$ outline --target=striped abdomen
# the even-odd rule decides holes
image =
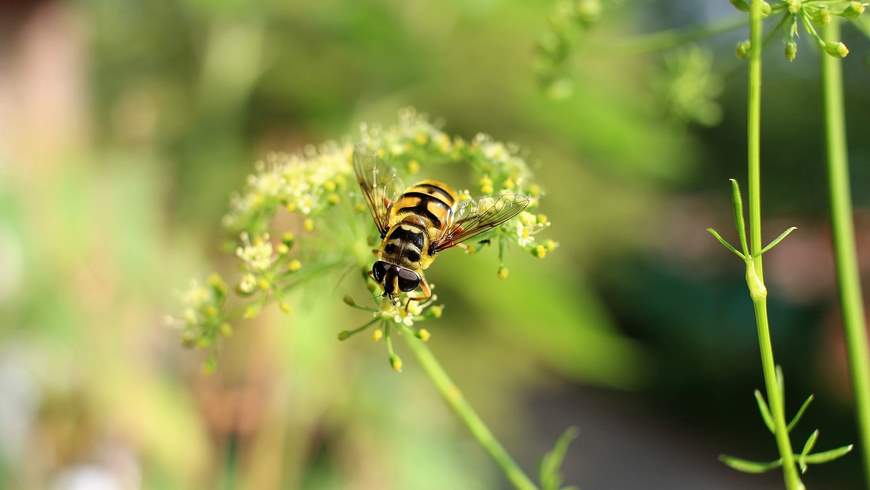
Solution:
[[[440,233],[446,225],[452,209],[458,198],[457,194],[445,184],[434,180],[425,180],[414,185],[407,190],[392,204],[390,220],[391,225],[403,222],[416,224],[426,228],[432,238],[436,235],[431,232],[436,231]]]
[[[415,269],[425,269],[432,260],[428,253],[429,244],[440,235],[448,222],[454,205],[458,198],[457,194],[445,184],[432,180],[427,180],[418,183],[409,188],[390,206],[390,229],[384,240],[381,256],[383,260]]]

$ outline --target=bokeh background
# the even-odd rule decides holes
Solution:
[[[511,280],[497,281],[495,255],[447,254],[430,272],[447,307],[444,318],[430,324],[432,348],[481,414],[529,472],[566,426],[577,425],[580,434],[565,459],[566,480],[584,489],[780,489],[780,475],[750,476],[733,472],[716,461],[719,453],[774,460],[775,447],[757,413],[751,391],[762,384],[754,323],[740,265],[703,231],[712,224],[732,237],[727,177],[745,178],[745,76],[732,50],[745,31],[721,35],[690,49],[643,52],[631,40],[644,33],[735,16],[726,0],[625,2],[605,11],[601,24],[579,38],[566,69],[575,82],[573,94],[555,101],[536,85],[534,47],[555,5],[548,0],[306,1],[159,0],[13,1],[0,2],[0,489],[250,488],[255,489],[507,489],[497,469],[448,411],[409,355],[403,375],[389,371],[382,346],[361,338],[339,344],[334,334],[361,321],[330,285],[306,292],[304,304],[288,317],[271,308],[255,321],[240,325],[221,353],[219,369],[209,376],[200,372],[201,354],[185,350],[162,318],[178,306],[175,293],[212,269],[232,270],[232,259],[220,252],[220,222],[230,192],[241,188],[255,161],[271,150],[294,150],[353,132],[360,121],[390,124],[401,107],[412,106],[444,122],[447,131],[469,137],[481,130],[525,148],[548,195],[542,204],[561,248],[543,262],[524,253],[510,256]],[[822,428],[821,449],[856,441],[832,265],[816,53],[804,39],[797,62],[786,62],[776,41],[766,55],[762,154],[765,228],[770,238],[790,224],[801,229],[766,259],[775,350],[786,374],[789,413],[811,392],[818,397],[794,437],[799,443],[816,427]],[[859,250],[865,277],[870,266],[870,104],[867,38],[847,29],[846,95]],[[852,456],[809,471],[809,488],[860,489],[859,458]]]

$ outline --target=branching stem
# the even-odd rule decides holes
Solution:
[[[799,478],[785,418],[783,395],[778,383],[768,320],[766,299],[767,293],[763,278],[762,258],[760,160],[760,139],[763,29],[762,0],[752,0],[750,12],[750,39],[751,45],[749,61],[748,90],[748,117],[747,122],[749,234],[750,254],[746,259],[747,272],[746,277],[754,307],[764,379],[774,426],[774,433],[782,462],[784,481],[787,490],[801,490],[805,488]]]
[[[490,455],[516,489],[521,490],[534,490],[538,488],[513,459],[466,400],[459,389],[450,378],[427,346],[406,329],[404,337],[407,343],[425,372],[432,381],[439,392],[453,411],[466,426],[478,442]]]

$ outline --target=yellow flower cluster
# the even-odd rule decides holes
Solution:
[[[388,344],[390,329],[397,332],[415,327],[414,334],[425,341],[431,335],[417,326],[420,321],[441,316],[444,305],[434,304],[435,296],[422,304],[403,297],[399,303],[382,302],[380,289],[368,276],[368,246],[360,235],[361,230],[370,230],[372,244],[378,238],[353,172],[353,150],[358,145],[364,145],[402,176],[418,175],[426,179],[428,170],[437,165],[466,165],[479,189],[460,191],[461,201],[481,200],[472,205],[484,207],[504,203],[501,198],[513,194],[530,196],[530,204],[525,212],[469,246],[469,250],[497,244],[500,258],[505,249],[514,244],[540,258],[555,249],[555,241],[538,241],[539,233],[550,225],[546,217],[536,211],[542,193],[517,147],[480,134],[469,141],[448,135],[425,117],[409,109],[400,112],[398,124],[391,126],[362,125],[358,137],[308,148],[298,154],[274,154],[256,165],[256,171],[247,178],[243,191],[232,196],[223,224],[234,238],[232,248],[240,263],[241,273],[234,287],[242,318],[253,318],[269,302],[276,301],[284,312],[291,311],[286,296],[308,279],[355,264],[365,269],[363,277],[372,293],[373,306],[361,306],[346,298],[347,305],[368,311],[372,316],[369,323],[353,331],[344,331],[338,336],[341,340],[374,325],[373,338],[384,337]],[[208,346],[231,330],[224,308],[227,286],[218,278],[207,287],[196,285],[186,294],[182,336],[186,344]],[[288,222],[304,235],[298,240],[292,233],[282,232],[277,240],[270,234],[275,216],[282,211],[295,217]],[[508,269],[501,263],[497,275],[507,279]],[[322,229],[332,231],[327,234],[317,233]]]

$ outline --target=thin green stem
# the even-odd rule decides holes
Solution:
[[[847,150],[841,63],[840,59],[820,52],[826,126],[828,176],[834,249],[838,283],[850,372],[853,386],[866,482],[866,488],[870,489],[870,357],[867,339],[853,225]],[[825,41],[835,41],[839,40],[839,19],[834,19],[822,31]]]
[[[537,490],[537,486],[533,482],[523,471],[494,436],[480,417],[468,403],[457,386],[452,381],[427,346],[408,331],[403,336],[422,367],[446,402],[459,418],[465,424],[481,446],[486,450],[502,470],[509,481],[519,490]]]
[[[750,16],[750,39],[751,47],[749,63],[748,98],[747,148],[748,152],[748,195],[750,238],[750,250],[752,255],[757,257],[755,264],[756,273],[763,281],[761,254],[762,247],[761,226],[760,152],[761,91],[762,75],[762,31],[761,0],[752,0]]]
[[[747,272],[746,277],[754,307],[764,379],[774,425],[774,434],[782,461],[784,482],[787,490],[800,490],[804,488],[799,478],[785,418],[783,395],[778,384],[766,304],[767,291],[764,285],[761,253],[763,248],[761,230],[760,139],[762,68],[762,43],[763,33],[762,0],[752,0],[750,12],[750,40],[751,44],[748,80],[748,119],[747,123],[748,159],[748,192],[750,243],[751,256],[746,260]]]

